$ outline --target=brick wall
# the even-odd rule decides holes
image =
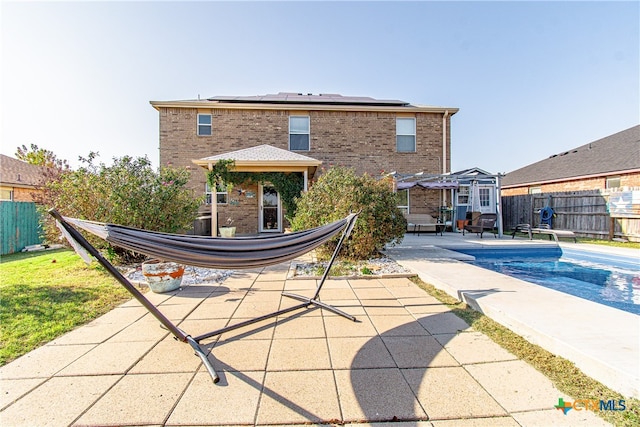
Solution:
[[[310,150],[298,153],[323,161],[323,167],[338,166],[353,167],[358,174],[367,173],[376,177],[383,172],[414,173],[422,171],[426,173],[440,173],[442,161],[442,113],[416,113],[416,153],[396,153],[396,113],[380,112],[312,111],[305,112],[282,110],[238,110],[182,108],[160,108],[160,164],[192,168],[192,178],[189,186],[199,194],[205,190],[206,174],[204,170],[192,164],[192,160],[264,144],[288,150],[289,115],[308,115],[310,119]],[[440,192],[435,190],[425,191],[410,191],[412,212],[434,213],[439,204]],[[197,113],[212,115],[212,136],[196,136]],[[450,164],[450,132],[447,128],[447,165]],[[250,203],[256,203],[255,208],[245,209],[245,213],[257,210],[257,195]],[[250,218],[254,225],[245,232],[255,232],[256,218]],[[221,209],[226,215],[227,209],[232,211],[238,206],[228,206]],[[239,234],[246,226],[237,224]]]
[[[26,188],[17,187],[13,187],[13,200],[16,201],[30,202],[34,201],[34,194],[37,190]]]

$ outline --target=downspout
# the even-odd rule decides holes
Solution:
[[[504,230],[503,229],[502,207],[501,196],[501,176],[502,175],[498,174],[495,179],[496,179],[496,186],[495,190],[496,190],[497,205],[496,207],[498,212],[497,213],[498,223],[497,221],[498,229],[498,236],[502,239]]]
[[[447,118],[449,114],[448,110],[445,110],[443,116],[442,139],[443,137],[442,148],[442,161],[441,176],[447,173],[446,161],[447,155]],[[441,190],[441,202],[440,206],[444,206],[446,202],[445,190]],[[452,222],[453,224],[453,218],[451,218]]]
[[[447,173],[446,167],[447,149],[447,118],[449,114],[448,110],[445,110],[444,114],[443,115],[443,134],[442,165],[442,173],[443,175]]]

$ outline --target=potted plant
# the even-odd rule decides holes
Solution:
[[[179,288],[181,284],[185,269],[185,266],[174,262],[169,262],[153,259],[142,263],[142,272],[151,290],[156,293],[170,292]]]
[[[235,237],[236,227],[232,225],[234,221],[233,218],[229,217],[226,221],[226,226],[223,226],[219,227],[220,236],[223,237]]]

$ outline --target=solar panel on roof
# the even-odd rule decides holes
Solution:
[[[279,92],[281,93],[253,96],[216,96],[207,99],[210,101],[215,101],[237,103],[300,103],[323,104],[367,105],[388,106],[400,106],[409,105],[409,103],[401,100],[382,100],[369,97],[348,96],[344,96],[337,94],[320,94],[316,95],[310,94]]]

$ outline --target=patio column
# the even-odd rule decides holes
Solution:
[[[216,237],[217,235],[217,187],[215,184],[211,189],[211,234],[212,237]],[[211,170],[213,169],[213,163],[208,163],[208,169]]]

